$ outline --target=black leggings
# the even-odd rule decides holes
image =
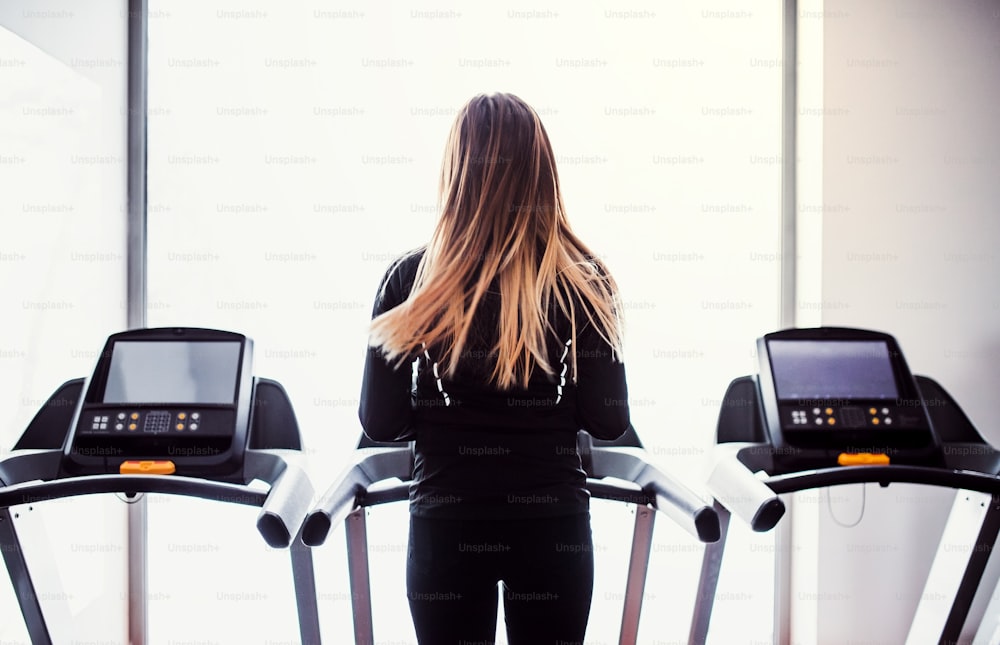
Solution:
[[[583,643],[591,604],[594,571],[592,539],[589,514],[519,520],[452,520],[411,517],[407,565],[407,594],[418,640],[421,645],[492,645],[495,641],[499,582],[503,581],[506,627],[510,645],[578,645]]]

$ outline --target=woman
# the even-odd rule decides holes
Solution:
[[[495,642],[498,584],[502,582],[509,644],[583,643],[593,589],[593,553],[586,479],[576,447],[577,430],[583,429],[599,439],[615,439],[630,425],[616,283],[586,245],[570,231],[561,199],[554,157],[545,131],[536,113],[516,95],[496,94],[475,96],[460,110],[448,137],[440,184],[440,218],[429,244],[390,265],[376,297],[359,412],[365,433],[375,441],[415,441],[406,593],[421,645]]]

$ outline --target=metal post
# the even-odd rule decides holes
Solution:
[[[695,604],[689,636],[689,645],[705,645],[710,624],[729,528],[731,513],[716,501],[714,507],[719,516],[720,530],[720,537],[718,541],[705,545],[698,587],[695,598]]]
[[[774,643],[778,645],[789,645],[791,641],[791,562],[792,542],[791,522],[787,519],[775,525],[774,532],[775,547],[774,562],[773,637]]]
[[[145,645],[148,641],[148,572],[147,507],[146,499],[143,494],[136,502],[128,504],[127,508],[128,606],[128,628],[130,645]]]
[[[796,117],[797,87],[796,82],[797,60],[797,0],[785,0],[783,5],[782,56],[783,71],[781,120],[782,124],[781,154],[781,241],[780,284],[780,324],[782,328],[795,327],[797,306],[796,293],[797,250],[796,239],[797,220],[796,165]]]
[[[637,505],[636,514],[626,587],[621,631],[619,645],[636,645],[638,630],[654,527],[655,510],[645,505]]]
[[[308,547],[301,541],[301,528],[289,547],[292,566],[293,579],[300,629],[300,636],[302,645],[321,645],[321,638],[318,614],[318,604],[312,548]]]
[[[128,23],[127,153],[127,324],[130,329],[146,327],[147,271],[146,193],[147,145],[146,131],[148,54],[147,50],[148,32],[147,17],[148,9],[146,0],[129,0]]]
[[[356,645],[373,645],[374,641],[369,564],[365,508],[361,507],[350,513],[346,520],[346,534],[350,583]]]
[[[797,30],[798,0],[784,0],[782,14],[782,114],[781,215],[781,247],[780,328],[794,328],[797,323],[797,183]],[[787,548],[791,541],[790,520],[776,526],[774,609],[774,642],[783,645],[790,642],[790,626],[791,548]]]
[[[146,0],[128,0],[127,175],[127,284],[126,304],[128,329],[146,327],[147,257],[146,214],[146,176],[147,162],[146,137],[148,46],[148,8]],[[129,642],[133,645],[144,645],[148,640],[148,579],[147,506],[145,496],[127,506]]]

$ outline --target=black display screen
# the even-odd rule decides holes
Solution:
[[[857,399],[896,399],[899,395],[888,345],[885,341],[849,340],[770,340],[768,350],[778,400]]]
[[[204,341],[194,342],[172,341],[118,341],[113,347],[103,400],[106,404],[176,403],[217,404],[234,404],[239,374],[241,343],[228,341]]]

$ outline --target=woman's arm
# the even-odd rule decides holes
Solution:
[[[380,348],[368,347],[363,374],[359,410],[359,418],[365,434],[374,441],[406,441],[412,439],[411,396],[411,373],[409,364],[405,363],[397,368],[386,361]],[[389,268],[379,288],[373,311],[373,318],[399,305],[406,297],[399,269],[400,263],[396,262]]]
[[[591,326],[587,325],[578,335],[576,355],[577,363],[577,418],[579,426],[597,439],[608,440],[616,439],[626,431],[630,423],[628,394],[624,364],[615,358],[612,349]]]

